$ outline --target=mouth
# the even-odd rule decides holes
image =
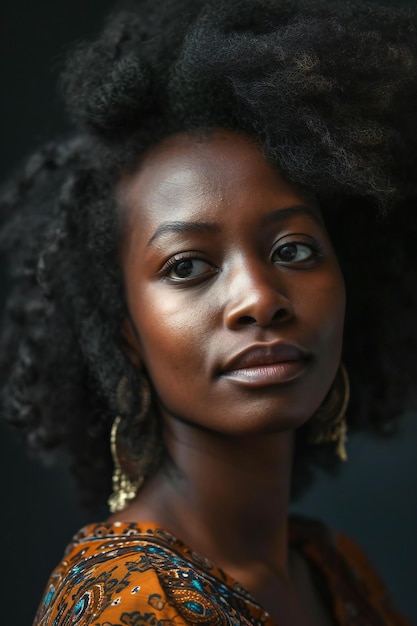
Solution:
[[[237,354],[228,361],[221,372],[221,377],[248,386],[268,386],[289,383],[302,375],[311,359],[311,355],[297,346],[278,342],[274,344],[258,344],[250,347]]]

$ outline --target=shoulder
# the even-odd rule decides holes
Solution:
[[[169,601],[159,579],[157,570],[150,556],[154,547],[151,534],[135,525],[125,524],[119,528],[114,525],[90,525],[79,532],[68,547],[60,564],[56,567],[49,580],[33,626],[63,626],[69,624],[81,624],[87,626],[99,623],[108,626],[115,624],[158,624],[162,620],[165,626],[173,625],[180,626],[184,623],[175,608]]]
[[[335,611],[341,624],[347,623],[356,617],[367,618],[369,624],[386,624],[390,626],[411,626],[410,622],[394,608],[390,596],[384,583],[373,567],[364,551],[354,540],[342,533],[333,531],[320,522],[306,518],[294,517],[291,522],[290,537],[292,544],[298,547],[319,574],[331,594]]]
[[[141,626],[147,624],[154,626],[180,626],[199,623],[203,624],[214,623],[248,626],[253,623],[252,616],[260,617],[256,623],[263,624],[263,611],[239,585],[231,586],[226,575],[218,570],[206,559],[196,554],[169,533],[153,524],[140,525],[133,523],[91,525],[79,532],[68,547],[62,560],[51,576],[33,626],[66,626],[78,624],[84,626]]]

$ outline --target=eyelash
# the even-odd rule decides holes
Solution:
[[[176,278],[169,276],[171,270],[177,266],[182,262],[188,260],[199,261],[208,265],[206,266],[211,266],[214,270],[205,272],[205,273],[209,274],[216,273],[217,268],[208,261],[206,259],[202,258],[201,254],[197,252],[190,251],[188,252],[180,253],[168,259],[163,266],[160,273],[165,279],[170,280],[177,283],[181,283],[190,282],[193,280],[198,280],[201,275],[196,277],[188,278]]]
[[[201,277],[206,274],[209,276],[217,273],[218,268],[202,257],[199,252],[189,251],[175,255],[167,260],[161,269],[160,274],[165,280],[177,283],[183,283],[201,280]],[[275,263],[285,266],[293,266],[295,269],[305,267],[323,254],[323,250],[320,244],[315,240],[308,241],[291,239],[283,243],[281,242],[272,250],[271,258],[283,248],[290,245],[297,245],[306,247],[310,249],[312,253],[311,258],[306,259],[305,262],[301,261],[287,261],[282,260]],[[182,262],[188,260],[199,261],[212,267],[212,269],[190,278],[182,277],[184,278],[170,276],[171,270],[176,267]]]
[[[305,262],[301,261],[290,261],[286,262],[281,260],[281,264],[289,266],[293,265],[295,269],[299,266],[300,267],[305,267],[305,263],[311,262],[320,257],[324,255],[324,250],[317,240],[309,239],[309,241],[301,240],[297,240],[291,239],[284,242],[281,241],[273,250],[271,255],[271,259],[278,252],[287,246],[294,245],[303,246],[310,249],[312,253],[311,257],[305,260]]]

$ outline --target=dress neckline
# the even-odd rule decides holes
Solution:
[[[106,541],[108,547],[112,547],[113,541],[118,542],[127,540],[153,542],[158,545],[163,545],[187,560],[193,566],[204,571],[205,575],[215,579],[217,583],[223,585],[251,605],[252,614],[256,613],[259,620],[267,626],[276,626],[269,613],[246,588],[231,575],[215,564],[208,558],[193,550],[187,544],[157,523],[153,522],[124,522],[120,521],[112,522],[91,523],[83,527],[74,538],[73,543],[79,543],[90,542],[96,540],[101,542]],[[314,520],[294,516],[289,518],[289,530],[288,541],[291,546],[298,550],[315,577],[321,584],[318,590],[322,595],[324,587],[329,586],[330,580],[320,561],[314,558],[318,551],[313,551],[311,555],[307,547],[312,538],[312,528],[317,536],[329,534],[328,529],[321,523]],[[332,596],[328,594],[327,600],[331,602],[330,611],[333,614],[333,605]]]

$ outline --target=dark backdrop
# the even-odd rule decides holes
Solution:
[[[294,510],[325,519],[328,523],[350,534],[363,545],[386,582],[398,604],[416,624],[417,552],[417,414],[410,413],[404,417],[401,434],[393,441],[378,442],[363,435],[353,437],[349,443],[349,460],[338,478],[320,476],[312,490],[294,506]],[[102,17],[112,4],[111,0],[9,0],[0,4],[0,44],[1,48],[0,105],[1,132],[0,175],[3,180],[35,146],[51,137],[65,131],[66,127],[55,86],[62,60],[69,43],[93,35],[100,25]],[[90,519],[78,509],[76,493],[64,467],[44,468],[36,461],[27,457],[23,447],[7,429],[2,427],[0,431],[0,470],[2,577],[1,623],[10,626],[30,625],[49,573],[61,556],[63,549],[75,531]],[[0,283],[0,294],[3,300],[5,285]]]

